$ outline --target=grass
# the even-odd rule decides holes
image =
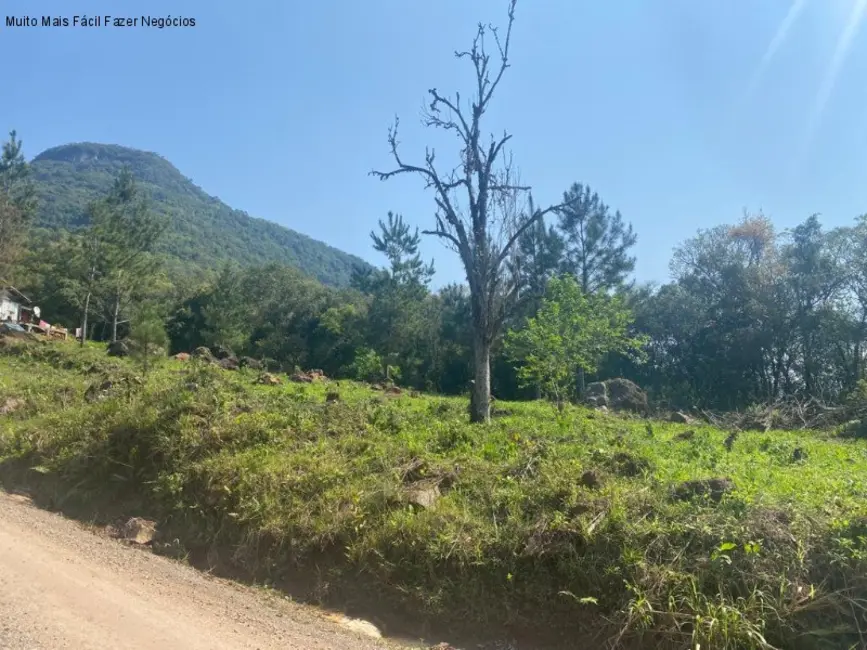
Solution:
[[[63,344],[0,346],[0,405],[13,398],[20,408],[0,418],[0,460],[29,464],[82,494],[134,494],[149,507],[167,535],[178,537],[188,549],[219,549],[227,567],[278,585],[312,575],[305,596],[327,603],[365,603],[460,633],[506,629],[554,644],[593,638],[593,647],[838,649],[865,647],[867,599],[867,442],[837,439],[832,432],[742,432],[727,451],[727,432],[708,427],[628,419],[571,406],[561,413],[546,403],[499,403],[491,426],[467,425],[465,400],[430,396],[386,395],[354,382],[257,386],[255,373],[224,371],[195,363],[167,362],[142,380],[133,364],[106,358],[102,350]],[[718,501],[705,497],[680,501],[672,491],[686,480],[728,477],[736,488]],[[97,399],[86,401],[87,388],[102,385],[107,377],[114,383]],[[426,507],[416,504],[420,490],[437,499]],[[340,400],[326,403],[326,392],[339,392]]]

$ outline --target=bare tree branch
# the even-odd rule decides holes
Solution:
[[[448,129],[457,129],[462,139],[467,143],[471,138],[471,132],[470,127],[466,120],[460,107],[460,94],[456,92],[456,99],[454,103],[439,94],[436,88],[433,88],[428,91],[433,98],[428,110],[427,117],[429,126],[437,126]],[[452,120],[448,121],[442,120],[439,116],[441,112],[440,104],[444,106],[454,115],[460,120],[460,126]]]
[[[459,252],[460,247],[460,243],[457,238],[453,235],[442,229],[438,229],[434,230],[423,230],[422,234],[426,235],[430,235],[437,236],[441,238],[445,239],[454,245]]]
[[[498,259],[497,264],[502,264],[512,247],[525,231],[537,221],[550,213],[559,212],[570,204],[569,202],[564,202],[557,205],[551,206],[543,210],[538,210],[525,221],[512,235],[503,249]]]

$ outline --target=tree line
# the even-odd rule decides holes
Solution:
[[[701,231],[675,248],[671,264],[672,281],[657,287],[633,282],[635,231],[588,186],[577,183],[567,189],[554,219],[538,218],[522,232],[504,268],[505,281],[518,288],[503,320],[503,334],[491,344],[491,386],[498,399],[549,397],[560,402],[580,394],[582,371],[593,378],[622,376],[633,380],[659,399],[679,408],[698,406],[731,409],[791,397],[841,401],[865,376],[864,359],[867,336],[867,217],[859,217],[852,225],[825,230],[816,215],[791,230],[779,233],[764,215],[746,215],[737,222]],[[452,284],[432,292],[433,265],[419,255],[420,234],[400,215],[390,212],[371,233],[371,246],[384,262],[381,268],[356,273],[348,289],[329,288],[294,268],[275,264],[248,269],[226,265],[196,286],[173,285],[152,252],[166,224],[151,212],[128,171],[122,171],[110,193],[88,209],[86,228],[47,244],[26,240],[26,223],[33,210],[33,194],[19,140],[13,132],[0,161],[2,274],[36,297],[47,320],[88,330],[88,337],[107,341],[128,336],[137,319],[150,324],[155,318],[165,328],[171,353],[218,344],[284,369],[319,368],[332,376],[394,382],[404,386],[450,394],[466,393],[472,387],[474,335],[471,292],[466,285]]]
[[[507,31],[480,24],[470,49],[455,54],[474,68],[475,83],[469,101],[432,89],[424,124],[457,137],[458,167],[441,168],[432,149],[411,163],[400,152],[397,121],[387,135],[394,167],[370,173],[382,181],[404,176],[420,177],[433,196],[436,214],[428,235],[437,237],[460,258],[467,281],[431,291],[434,264],[423,262],[418,251],[421,233],[391,211],[371,234],[372,248],[386,259],[383,268],[356,272],[346,290],[325,287],[295,268],[274,264],[251,269],[225,266],[197,286],[173,285],[153,251],[166,225],[150,211],[129,170],[122,171],[108,195],[89,206],[85,228],[52,242],[33,242],[25,260],[10,266],[33,209],[27,166],[14,131],[0,161],[0,260],[7,260],[5,272],[38,296],[47,317],[78,324],[87,337],[95,319],[101,339],[113,340],[138,328],[151,342],[163,330],[173,352],[218,344],[281,368],[319,368],[333,376],[394,382],[424,390],[470,394],[470,417],[477,422],[489,420],[491,395],[506,399],[549,397],[560,404],[582,395],[587,378],[619,376],[634,380],[660,401],[681,409],[697,405],[730,410],[785,398],[843,400],[864,377],[864,351],[867,332],[867,217],[826,232],[816,215],[780,234],[763,215],[745,215],[739,222],[701,231],[674,249],[670,282],[658,287],[634,284],[636,232],[587,185],[575,182],[557,203],[539,209],[529,187],[522,183],[506,148],[512,135],[486,136],[482,123],[508,67],[517,0],[510,0]]]

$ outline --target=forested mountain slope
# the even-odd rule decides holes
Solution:
[[[181,267],[213,268],[228,260],[247,266],[276,262],[289,264],[330,285],[345,286],[355,266],[368,266],[364,261],[297,232],[263,219],[254,218],[207,194],[166,160],[157,154],[115,145],[88,143],[75,143],[52,148],[38,155],[32,162],[33,177],[36,181],[39,200],[39,211],[36,226],[50,230],[75,229],[85,223],[85,210],[89,202],[105,194],[122,167],[128,165],[137,181],[150,198],[153,209],[170,217],[169,230],[160,245],[161,252],[181,263]]]

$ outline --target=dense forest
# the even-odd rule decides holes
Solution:
[[[418,256],[420,234],[391,212],[371,233],[371,246],[382,256],[383,268],[355,265],[345,286],[328,286],[316,278],[330,278],[336,285],[353,260],[317,244],[297,263],[267,262],[274,239],[240,231],[232,241],[248,241],[246,267],[221,263],[231,222],[212,219],[215,214],[229,215],[242,228],[276,232],[280,227],[247,218],[208,198],[160,158],[126,149],[78,145],[50,150],[28,165],[15,134],[5,146],[2,164],[3,206],[3,229],[5,277],[36,298],[48,321],[72,327],[81,325],[83,310],[90,316],[90,337],[106,340],[127,335],[143,305],[164,324],[171,353],[218,344],[284,369],[319,368],[331,376],[394,381],[399,385],[450,394],[466,393],[472,381],[473,332],[471,295],[466,286],[451,285],[432,292],[429,287],[435,268]],[[864,351],[867,334],[867,219],[826,231],[815,215],[789,231],[778,232],[766,217],[756,213],[696,234],[674,247],[670,282],[661,286],[638,285],[633,281],[635,233],[628,220],[588,187],[577,182],[564,192],[563,207],[522,232],[505,266],[515,292],[504,319],[503,334],[493,344],[491,380],[494,395],[501,399],[532,398],[561,391],[574,399],[586,379],[620,376],[634,380],[657,400],[674,408],[738,409],[788,398],[840,402],[864,379]],[[521,352],[520,340],[542,325],[553,304],[563,313],[563,286],[554,297],[551,282],[570,277],[581,296],[596,302],[581,313],[599,313],[603,304],[611,306],[606,323],[619,322],[624,347],[611,342],[590,356],[579,353],[569,358],[561,381],[553,387],[543,373],[526,372],[541,348]],[[209,208],[212,227],[222,231],[220,246],[205,245],[212,237],[178,237],[197,228],[195,204]],[[136,206],[119,219],[100,217],[99,203]],[[183,282],[167,271],[166,253],[191,269]],[[591,331],[592,322],[573,320],[574,330]],[[217,268],[212,274],[196,276],[193,267]],[[576,344],[585,352],[600,340]],[[559,332],[558,345],[564,345],[569,333]]]

